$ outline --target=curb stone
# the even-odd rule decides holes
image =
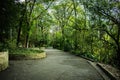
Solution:
[[[86,61],[93,67],[94,67],[103,79],[104,80],[112,80],[108,77],[110,76],[105,75],[107,74],[103,72],[104,71],[100,69],[96,64],[96,62]]]
[[[0,71],[2,71],[8,68],[9,66],[8,53],[9,52],[0,52]]]
[[[115,75],[100,65],[100,63],[97,63],[97,66],[101,68],[106,74],[108,76],[109,76],[111,80],[120,80],[119,78],[115,77]]]

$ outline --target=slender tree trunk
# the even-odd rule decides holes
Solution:
[[[18,34],[17,37],[17,41],[16,46],[19,47],[20,37],[21,30],[22,26],[22,19],[19,24]]]
[[[64,35],[62,30],[62,40],[61,44],[60,49],[64,49],[65,44],[65,40]]]
[[[33,11],[33,10],[36,0],[34,0],[32,6],[30,7],[30,11],[28,15],[26,15],[27,28],[27,32],[26,36],[25,47],[28,48],[29,46],[29,33],[30,29],[31,19],[30,18]]]
[[[29,46],[29,34],[26,35],[25,47],[28,48]]]
[[[19,47],[20,37],[20,35],[22,27],[23,19],[26,13],[27,7],[27,2],[25,2],[25,7],[24,5],[25,8],[22,12],[22,17],[20,19],[18,31],[17,38],[16,46]]]
[[[117,43],[117,60],[118,64],[117,62],[118,66],[119,66],[120,66],[120,26],[118,26],[118,31],[117,40],[116,45]],[[120,67],[119,67],[119,68],[120,68]]]
[[[30,25],[30,21],[28,19],[27,24],[27,32],[25,40],[25,47],[28,48],[29,46],[29,37]]]

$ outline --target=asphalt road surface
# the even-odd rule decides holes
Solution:
[[[56,49],[48,49],[44,50],[47,52],[47,57],[43,59],[37,60],[22,60],[10,61],[10,65],[9,68],[1,72],[0,73],[0,80],[104,80],[95,68],[88,63],[85,59],[72,55],[66,52],[61,51]]]

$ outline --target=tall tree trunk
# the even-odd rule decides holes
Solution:
[[[117,40],[116,45],[117,43],[117,62],[118,66],[120,66],[120,24],[118,27],[118,31]],[[120,68],[120,67],[119,67],[119,68]]]
[[[28,48],[29,46],[29,32],[26,36],[25,47]]]
[[[26,25],[27,29],[27,32],[25,38],[25,47],[28,48],[29,46],[29,37],[30,25],[30,21],[28,17],[27,20],[27,27]]]
[[[22,26],[22,19],[19,24],[19,26],[17,38],[16,46],[19,47],[20,37],[21,30]]]
[[[65,44],[65,40],[64,29],[64,25],[61,26],[62,30],[62,42],[60,48],[63,49],[64,49]]]
[[[33,10],[36,0],[34,0],[32,6],[30,6],[30,11],[28,15],[26,15],[27,28],[27,32],[26,36],[25,47],[28,48],[29,46],[29,34],[31,21],[31,18],[30,18],[33,11]]]
[[[26,13],[27,7],[27,2],[25,2],[25,7],[24,5],[25,8],[22,12],[22,17],[20,19],[18,31],[17,38],[16,46],[19,47],[20,37],[20,35],[22,27],[23,20]]]

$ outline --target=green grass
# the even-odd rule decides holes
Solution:
[[[34,47],[33,49],[29,48],[11,48],[13,49],[9,49],[9,59],[14,60],[18,60],[25,59],[31,56],[31,58],[34,54],[38,54],[44,52],[43,50],[36,50]]]
[[[31,54],[40,53],[44,51],[42,50],[38,50],[26,48],[13,48],[15,49],[10,49],[9,52],[9,54]]]

